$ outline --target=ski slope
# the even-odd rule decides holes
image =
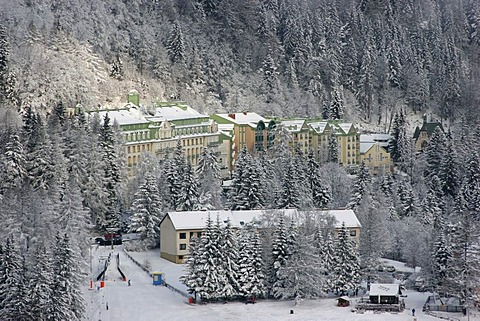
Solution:
[[[368,311],[363,314],[351,313],[351,307],[340,308],[335,306],[335,299],[306,300],[296,307],[291,301],[274,301],[267,300],[248,305],[238,302],[220,303],[201,305],[189,305],[186,298],[162,286],[153,286],[151,277],[124,254],[120,247],[113,249],[109,248],[100,248],[96,253],[94,260],[99,261],[97,257],[106,257],[111,251],[112,257],[106,276],[104,288],[87,291],[87,320],[96,321],[137,321],[186,320],[214,321],[219,320],[253,320],[257,321],[284,320],[299,320],[306,321],[310,320],[341,321],[347,320],[360,321],[412,321],[411,308],[416,308],[416,321],[437,321],[441,319],[426,315],[421,310],[427,294],[411,291],[405,292],[408,296],[405,300],[407,309],[403,313],[393,314],[389,313],[375,314]],[[119,253],[121,268],[127,279],[131,279],[131,286],[123,281],[117,269],[115,256]],[[449,315],[463,321],[468,319],[458,314]],[[471,315],[469,321],[480,321],[480,316]],[[290,315],[290,309],[295,313]]]

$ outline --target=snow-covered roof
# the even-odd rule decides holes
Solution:
[[[360,142],[360,154],[365,154],[370,148],[376,144],[375,142]]]
[[[302,129],[304,124],[306,120],[302,119],[294,119],[292,120],[282,120],[281,123],[285,128],[286,129],[291,132],[298,132]]]
[[[233,131],[234,129],[234,124],[218,124],[218,128],[220,131],[229,132]]]
[[[264,121],[262,122],[267,123],[271,120],[265,118],[254,112],[244,112],[242,113],[218,114],[217,115],[217,116],[225,119],[237,124],[255,124],[259,122],[260,121]]]
[[[106,113],[108,113],[108,115],[111,120],[111,125],[115,121],[120,125],[138,124],[143,123],[148,123],[149,121],[145,118],[144,114],[131,104],[127,104],[125,108],[120,109],[104,110],[98,111],[100,119],[102,123]]]
[[[374,133],[370,134],[361,134],[360,137],[360,142],[387,142],[391,139],[391,135],[387,133]]]
[[[155,113],[151,120],[165,121],[164,120],[170,121],[187,119],[200,118],[206,118],[210,116],[202,114],[190,107],[185,105],[178,106],[172,105],[174,106],[168,106],[158,107],[155,109]]]
[[[340,123],[339,122],[338,127],[340,127],[345,134],[348,134],[350,130],[353,126],[353,123]]]
[[[329,210],[324,212],[327,212],[325,213],[334,217],[336,221],[335,228],[340,228],[341,227],[343,222],[345,223],[345,227],[349,228],[356,227],[361,227],[361,225],[358,219],[353,210],[349,209],[344,209],[340,210]]]
[[[310,127],[317,132],[322,133],[323,133],[328,124],[327,122],[311,122],[313,123],[309,123]]]
[[[219,210],[213,210],[209,211],[192,211],[172,212],[168,212],[167,215],[170,219],[175,229],[179,230],[202,229],[206,227],[206,223],[209,215],[211,220],[215,224],[218,216],[221,223],[226,224],[229,220],[232,227],[240,228],[249,223],[253,222],[258,219],[264,214],[265,210],[249,210],[241,211]],[[285,210],[279,210],[287,216],[292,216],[292,212],[296,212],[296,209],[287,209]]]
[[[382,296],[389,295],[393,296],[394,295],[398,295],[400,292],[400,284],[371,284],[370,287],[369,295],[372,296]]]

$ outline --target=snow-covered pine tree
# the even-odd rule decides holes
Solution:
[[[183,180],[181,184],[181,189],[179,197],[177,210],[186,211],[190,211],[196,209],[198,204],[198,196],[199,198],[198,189],[198,184],[197,179],[194,175],[191,164],[186,164],[183,173]]]
[[[327,158],[328,162],[337,163],[339,162],[339,148],[337,139],[335,134],[335,130],[333,126],[328,141],[328,154]]]
[[[106,227],[113,227],[120,228],[120,220],[117,207],[118,203],[118,195],[117,186],[120,181],[120,169],[118,165],[118,156],[116,152],[115,145],[116,143],[115,138],[108,114],[107,112],[104,117],[102,126],[100,129],[99,140],[102,156],[104,190],[107,196],[106,202],[107,208],[105,219],[105,223]]]
[[[354,209],[361,203],[363,198],[370,188],[371,182],[371,177],[368,168],[362,160],[359,171],[355,179],[355,183],[354,183],[350,200],[348,204],[347,203],[347,208],[355,210]]]
[[[282,214],[279,219],[276,227],[273,233],[271,260],[271,265],[269,268],[269,279],[268,277],[270,295],[277,298],[279,297],[281,289],[285,287],[285,280],[279,271],[282,267],[286,266],[289,256],[290,250],[289,245],[288,234],[287,229],[285,225],[285,219]]]
[[[51,255],[46,250],[45,246],[39,246],[37,249],[33,266],[35,266],[35,272],[34,277],[31,277],[27,287],[27,294],[29,301],[30,316],[32,320],[44,321],[49,319],[48,311],[52,304],[51,299],[54,289],[52,283],[55,278],[53,274],[51,263]]]
[[[433,282],[436,288],[441,291],[448,291],[448,279],[453,276],[452,265],[452,261],[453,255],[450,247],[447,242],[447,238],[445,232],[445,228],[443,227],[438,230],[435,243],[433,249]]]
[[[282,182],[282,187],[281,194],[278,200],[277,199],[278,208],[299,208],[301,199],[299,193],[299,188],[298,184],[301,184],[298,180],[297,172],[293,164],[293,160],[291,159],[285,163],[286,166],[284,176]]]
[[[209,215],[206,223],[206,227],[201,239],[199,263],[200,267],[198,271],[198,283],[196,293],[204,300],[209,301],[218,299],[221,290],[220,285],[222,284],[220,266],[218,266],[218,258],[220,253],[217,234],[219,234]]]
[[[220,285],[220,292],[218,296],[226,300],[229,300],[238,295],[240,286],[238,279],[239,265],[238,267],[239,256],[236,237],[232,228],[229,220],[224,228],[220,228],[220,238],[218,239],[219,245],[219,265],[221,265],[221,270],[224,275],[220,278],[226,283]]]
[[[164,175],[167,186],[169,193],[169,198],[168,202],[170,208],[174,210],[178,208],[181,193],[183,176],[184,176],[184,171],[186,167],[186,162],[184,156],[183,147],[180,139],[178,139],[172,159],[165,160],[164,169]]]
[[[258,234],[253,226],[243,227],[238,238],[238,280],[239,290],[238,294],[244,298],[255,297],[262,297],[266,294],[265,281],[265,276],[263,270],[264,266],[262,258],[262,246]]]
[[[9,130],[8,141],[6,142],[5,151],[3,159],[4,174],[3,181],[3,190],[8,189],[14,189],[20,187],[24,180],[27,176],[27,171],[26,166],[27,166],[25,154],[23,146],[20,140],[16,128],[10,128]]]
[[[335,87],[334,87],[330,94],[330,108],[329,115],[330,119],[335,120],[341,119],[343,118],[344,110],[344,105],[343,100],[341,94],[341,88]]]
[[[135,194],[135,198],[132,205],[132,212],[133,212],[129,229],[132,232],[140,233],[140,237],[141,239],[147,247],[155,247],[159,245],[160,237],[160,231],[159,224],[163,216],[162,210],[163,206],[160,196],[156,180],[152,175],[146,174],[143,183]]]
[[[260,182],[261,174],[256,163],[248,152],[244,144],[237,161],[236,166],[229,195],[229,205],[232,210],[243,210],[258,209],[263,207],[262,190],[260,186]]]
[[[355,243],[350,238],[348,230],[345,226],[345,222],[342,222],[342,225],[338,234],[338,238],[335,244],[335,263],[334,272],[336,280],[335,285],[335,290],[343,295],[345,295],[349,291],[353,291],[358,287],[360,280],[360,265]]]
[[[451,139],[447,141],[446,146],[445,154],[440,165],[440,179],[443,185],[442,186],[444,195],[448,195],[454,198],[456,196],[460,184],[458,155],[454,147],[453,141]]]
[[[435,174],[430,178],[430,182],[428,183],[429,187],[426,197],[421,202],[420,206],[422,210],[421,213],[424,216],[421,218],[422,224],[429,225],[433,224],[433,228],[436,229],[439,227],[438,222],[443,218],[443,212],[445,208],[445,202],[443,198],[443,191],[441,191],[441,183],[439,178]]]
[[[6,80],[8,71],[10,47],[7,35],[6,30],[3,24],[0,24],[0,103],[4,100],[6,95],[5,90]]]
[[[180,281],[188,287],[188,293],[193,294],[196,300],[197,293],[199,293],[204,282],[203,273],[203,266],[200,260],[203,254],[202,239],[195,237],[190,240],[189,249],[189,254],[185,264],[184,274],[181,276]]]
[[[22,269],[22,260],[20,255],[14,244],[14,238],[8,238],[3,246],[3,250],[0,254],[0,319],[7,321],[18,321],[28,320],[28,308],[26,304],[26,292],[24,276]]]
[[[314,207],[319,208],[324,208],[328,205],[331,200],[331,191],[328,185],[321,178],[319,169],[319,165],[315,159],[314,150],[310,149],[308,154],[307,161],[307,177],[308,185],[310,189],[312,197]]]
[[[208,210],[215,209],[219,210],[222,206],[221,199],[221,184],[220,171],[218,161],[213,151],[205,147],[202,152],[198,160],[198,165],[196,171],[199,184],[199,208]]]
[[[51,296],[51,300],[52,304],[47,312],[50,320],[82,320],[85,309],[83,298],[80,289],[80,285],[82,277],[79,267],[79,262],[75,260],[73,251],[71,247],[69,236],[66,234],[62,237],[57,235],[54,247],[52,265],[53,263],[53,272],[55,276],[53,283],[53,290]]]
[[[166,41],[166,46],[169,57],[171,61],[175,63],[183,62],[185,58],[185,42],[181,27],[179,21],[175,20],[173,24],[168,37]]]
[[[441,165],[446,154],[446,138],[444,132],[438,125],[433,132],[430,139],[429,143],[425,149],[425,153],[426,167],[424,171],[424,175],[427,183],[429,182],[433,175],[439,176],[438,175],[441,169]]]

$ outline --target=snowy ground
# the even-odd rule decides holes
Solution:
[[[152,280],[147,273],[127,258],[120,247],[116,247],[113,251],[113,255],[120,253],[120,260],[121,268],[127,278],[132,280],[131,286],[122,280],[116,266],[116,260],[113,256],[108,271],[104,289],[86,290],[87,320],[92,321],[147,321],[170,320],[254,320],[314,320],[337,321],[349,320],[358,321],[410,321],[415,320],[410,311],[415,307],[417,321],[441,320],[424,314],[421,310],[428,294],[411,291],[405,292],[408,296],[405,300],[407,308],[403,313],[395,314],[386,313],[376,314],[369,312],[362,314],[353,313],[349,307],[343,308],[335,307],[335,299],[308,300],[295,307],[291,301],[261,301],[253,305],[240,303],[193,305],[188,304],[186,298],[162,286],[152,286]],[[169,283],[181,284],[175,278],[182,274],[182,266],[171,263],[160,258],[153,257],[157,251],[132,254],[141,262],[148,258],[150,262],[152,270],[164,272]],[[98,257],[106,257],[113,249],[102,247],[92,253],[93,261],[93,271],[100,269],[101,261]],[[467,317],[463,317],[459,314],[447,314],[462,321],[467,321]],[[475,316],[471,314],[470,321],[480,321],[480,313]],[[294,314],[290,314],[290,310],[294,310]]]

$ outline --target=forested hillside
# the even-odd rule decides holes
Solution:
[[[8,71],[16,73],[16,84],[13,91],[23,104],[46,105],[61,100],[69,106],[78,103],[90,107],[124,101],[124,94],[133,87],[140,91],[144,102],[160,99],[184,99],[196,108],[205,112],[250,110],[265,114],[337,117],[386,125],[394,111],[403,105],[418,113],[429,112],[445,118],[458,117],[473,111],[479,102],[480,9],[477,0],[241,0],[135,0],[131,1],[47,0],[0,1],[1,18],[10,52],[7,63]],[[4,71],[3,82],[14,83]]]

